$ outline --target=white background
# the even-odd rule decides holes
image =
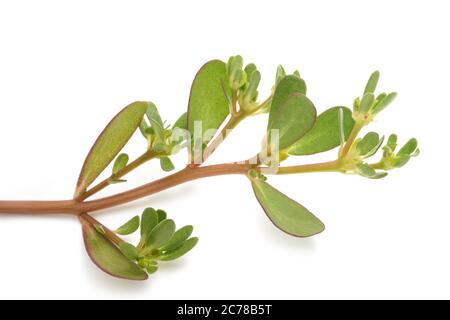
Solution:
[[[138,283],[115,279],[101,272],[91,263],[84,250],[78,221],[70,216],[52,217],[0,216],[0,298],[115,298],[119,299],[230,298],[450,298],[450,212],[448,204],[448,149],[450,49],[448,39],[448,1],[110,1],[17,1],[0,2],[0,199],[66,199],[71,197],[84,158],[99,132],[122,107],[135,100],[152,100],[158,105],[164,118],[172,123],[186,108],[191,81],[198,68],[207,60],[240,54],[249,62],[256,62],[263,75],[261,94],[264,98],[269,93],[277,65],[282,63],[289,72],[299,68],[308,85],[308,94],[320,112],[334,105],[349,105],[362,91],[369,74],[376,69],[381,71],[380,89],[387,91],[399,91],[399,95],[394,104],[381,114],[370,128],[383,134],[398,133],[401,143],[413,136],[418,138],[423,153],[405,167],[378,181],[331,173],[270,177],[271,183],[306,206],[323,220],[327,227],[324,233],[309,239],[291,238],[272,226],[254,198],[248,180],[240,176],[226,176],[199,180],[97,215],[108,226],[115,227],[147,206],[166,209],[179,225],[193,224],[200,241],[195,250],[177,262],[165,265],[149,281]],[[267,120],[263,116],[245,121],[208,162],[217,163],[247,158],[257,153]],[[104,195],[144,183],[161,175],[157,163],[151,163],[130,175],[128,184],[112,186]],[[137,134],[126,151],[136,157],[145,147],[145,141]],[[176,157],[177,168],[182,168],[186,160],[185,152]],[[316,159],[294,158],[289,163],[307,163]],[[331,160],[336,155],[333,151],[317,158]]]

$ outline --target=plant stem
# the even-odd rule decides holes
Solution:
[[[151,150],[149,150],[120,170],[115,174],[115,178],[119,179],[138,167],[143,164],[152,159],[156,156]],[[90,189],[85,192],[75,199],[77,201],[83,201],[89,197],[100,191],[109,185],[110,185],[110,178],[107,178]]]
[[[278,172],[275,174],[288,174],[301,173],[320,172],[339,171],[340,164],[339,160],[334,160],[336,161],[331,161],[327,162],[312,164],[300,165],[294,166],[280,167],[278,168]]]
[[[74,200],[63,200],[61,201],[0,201],[0,213],[15,214],[79,214],[73,209],[77,206],[78,202]]]
[[[262,103],[258,107],[255,111],[249,112],[245,112],[242,110],[237,111],[237,98],[236,93],[234,93],[230,105],[230,113],[231,117],[222,129],[220,133],[211,141],[202,153],[202,159],[197,163],[192,164],[192,166],[198,166],[204,163],[207,159],[227,137],[231,131],[233,129],[243,120],[247,117],[251,115],[255,115],[267,105],[272,99],[272,94]]]
[[[124,241],[115,233],[98,221],[88,214],[87,213],[83,213],[79,215],[79,217],[80,221],[92,225],[92,226],[97,225],[101,226],[105,233],[104,232],[105,237],[118,246],[119,245]]]
[[[233,115],[232,114],[230,118],[221,131],[208,145],[203,152],[202,155],[201,163],[200,164],[196,164],[194,165],[198,166],[202,163],[204,163],[207,159],[227,137],[231,131],[233,129],[243,120],[244,120],[246,116],[244,113],[240,112]]]
[[[176,173],[166,177],[141,186],[122,193],[96,200],[88,201],[80,204],[83,211],[90,212],[100,210],[130,202],[146,196],[154,194],[180,184],[190,181],[202,178],[220,175],[235,174],[246,174],[250,168],[249,165],[243,164],[232,164],[213,165],[204,167],[195,167],[189,166],[184,169],[179,171]]]
[[[66,214],[81,215],[87,212],[93,212],[124,204],[159,192],[189,181],[207,177],[232,174],[246,174],[250,169],[261,170],[262,168],[246,163],[230,163],[200,167],[189,166],[171,175],[130,190],[107,197],[102,198],[95,200],[80,202],[75,200],[53,201],[0,201],[0,213],[17,214]],[[295,166],[281,167],[273,174],[284,174],[331,171],[339,171],[340,162],[338,160],[328,162]]]
[[[340,151],[339,154],[339,158],[342,158],[346,156],[354,142],[364,125],[364,122],[358,121],[356,121],[354,126],[351,132],[347,141],[344,146]]]
[[[265,101],[260,104],[259,105],[257,109],[250,114],[254,115],[261,114],[265,109],[268,104],[272,102],[271,101],[273,97],[273,95],[270,95]]]
[[[81,202],[75,200],[55,201],[0,201],[0,213],[17,214],[69,214],[80,215],[86,212],[96,211],[127,203],[132,201],[167,189],[172,187],[192,180],[213,176],[231,174],[246,174],[251,167],[249,164],[241,164],[232,163],[228,164],[213,165],[204,167],[195,167],[189,166],[178,172],[166,177],[125,192],[96,200]]]

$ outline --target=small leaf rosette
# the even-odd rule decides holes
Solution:
[[[175,222],[167,217],[166,213],[162,210],[156,210],[152,208],[146,208],[140,217],[136,216],[114,231],[107,230],[102,226],[92,222],[93,218],[88,219],[82,218],[83,232],[86,247],[90,257],[99,268],[111,275],[121,278],[133,280],[144,280],[148,278],[148,274],[154,274],[158,269],[159,262],[171,261],[180,258],[192,249],[198,243],[198,238],[192,237],[193,227],[189,225],[176,230]],[[120,239],[117,235],[130,235],[140,228],[140,240],[137,246]]]
[[[418,141],[414,138],[410,139],[396,154],[395,152],[397,145],[397,135],[393,134],[389,136],[387,144],[383,148],[383,156],[381,162],[381,166],[384,170],[388,170],[401,167],[408,163],[411,158],[419,155],[420,151],[418,147]]]

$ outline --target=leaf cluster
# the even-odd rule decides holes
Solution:
[[[396,98],[396,92],[375,94],[380,75],[378,71],[371,74],[361,97],[354,100],[352,108],[340,105],[329,107],[318,113],[315,105],[307,95],[307,85],[297,70],[289,75],[282,66],[278,66],[270,92],[266,98],[259,102],[261,74],[254,62],[246,64],[241,56],[232,56],[227,61],[211,60],[200,68],[192,83],[187,110],[172,126],[163,120],[156,105],[150,102],[135,102],[126,107],[108,124],[88,154],[79,177],[74,199],[82,200],[109,184],[127,181],[121,178],[131,170],[149,160],[158,159],[162,170],[171,171],[176,168],[169,157],[187,146],[189,156],[187,169],[194,170],[204,164],[209,153],[213,151],[227,135],[227,130],[232,129],[248,117],[267,114],[268,119],[266,128],[261,131],[262,146],[258,154],[248,160],[247,176],[256,198],[271,222],[278,228],[290,235],[301,237],[313,236],[323,231],[326,226],[305,207],[282,193],[268,183],[265,175],[276,174],[330,171],[353,174],[372,179],[384,178],[389,170],[402,167],[413,157],[419,154],[416,139],[411,139],[397,151],[397,137],[394,133],[386,140],[376,132],[368,132],[360,136],[361,130],[366,126]],[[129,279],[144,279],[157,270],[160,262],[174,260],[184,255],[196,245],[198,239],[191,236],[194,227],[186,226],[177,230],[173,220],[167,218],[165,211],[146,208],[141,216],[136,216],[114,231],[88,219],[82,220],[86,246],[92,259],[100,268],[113,275]],[[311,155],[329,151],[338,147],[337,159],[326,163],[292,166],[286,167],[282,165],[287,158]],[[144,155],[131,162],[129,155],[120,152],[138,128],[147,143]],[[91,187],[97,178],[112,162],[112,172],[107,181]],[[140,229],[140,241],[136,246],[119,237],[131,234]],[[383,153],[380,161],[374,163],[369,161],[381,149]]]
[[[83,227],[86,247],[92,259],[101,269],[114,276],[124,278],[136,280],[146,279],[148,274],[154,274],[158,269],[158,263],[162,261],[166,262],[180,258],[188,252],[197,244],[199,238],[191,237],[193,227],[188,225],[176,230],[175,222],[171,219],[167,219],[167,215],[165,211],[146,207],[141,216],[136,216],[131,219],[114,231],[105,231],[105,227],[94,223],[84,222]],[[138,230],[140,228],[140,240],[138,245],[134,245],[113,234],[114,241],[110,241],[111,233],[123,236],[132,234]]]

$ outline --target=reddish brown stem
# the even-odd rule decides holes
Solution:
[[[100,226],[103,230],[106,237],[111,241],[117,245],[121,244],[123,241],[120,237],[116,236],[118,235],[112,231],[98,221],[87,213],[81,213],[79,216],[80,221],[83,223],[83,222],[88,223],[94,226],[96,225]]]
[[[91,212],[123,204],[170,188],[177,185],[190,181],[202,178],[220,175],[233,174],[246,174],[250,168],[248,165],[234,164],[224,164],[222,165],[215,165],[204,167],[193,167],[189,166],[175,174],[169,176],[144,185],[131,190],[108,197],[96,200],[88,201],[81,204],[83,211]]]
[[[178,172],[166,177],[122,193],[96,200],[81,202],[73,200],[57,201],[0,201],[0,213],[29,214],[72,214],[79,215],[86,212],[91,212],[100,210],[123,204],[167,189],[172,187],[192,180],[213,176],[231,174],[246,174],[251,167],[247,164],[236,164],[233,163],[229,164],[214,165],[203,167],[194,167],[190,166]]]
[[[74,200],[64,200],[62,201],[0,201],[0,213],[23,214],[77,214],[77,210],[75,209],[79,203]]]
[[[155,155],[150,151],[148,151],[126,166],[118,172],[116,173],[115,178],[118,179],[122,178],[124,176],[144,163],[152,159]],[[76,198],[77,201],[83,201],[89,197],[102,190],[110,184],[110,178],[107,178]]]

